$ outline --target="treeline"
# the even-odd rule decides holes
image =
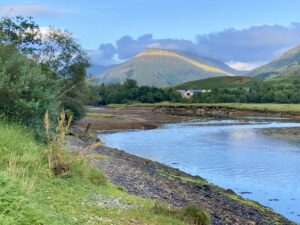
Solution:
[[[81,47],[73,38],[72,34],[55,28],[49,28],[47,35],[42,35],[39,26],[35,23],[31,17],[26,18],[18,16],[13,18],[5,17],[0,18],[0,116],[5,119],[21,122],[26,125],[34,129],[39,136],[43,136],[43,116],[47,110],[52,121],[57,121],[57,117],[60,110],[64,108],[68,116],[73,116],[78,119],[84,115],[84,105],[87,101],[89,92],[86,82],[86,69],[89,65],[88,59]]]
[[[291,81],[287,80],[261,81],[256,82],[248,88],[226,89],[214,89],[209,93],[199,93],[193,96],[193,98],[189,101],[193,102],[204,103],[229,103],[233,102],[244,103],[300,103],[300,81],[296,79]]]
[[[89,103],[91,105],[105,105],[115,103],[119,104],[124,103],[138,102],[147,103],[164,102],[162,101],[179,102],[181,99],[181,95],[176,91],[171,88],[165,89],[155,87],[143,86],[138,86],[136,80],[127,80],[122,84],[94,85],[90,86],[91,92]]]
[[[211,92],[201,93],[201,92],[194,95],[191,99],[183,98],[181,96],[174,88],[160,88],[145,86],[138,86],[135,80],[128,80],[122,84],[94,85],[90,86],[90,96],[88,104],[93,105],[105,105],[115,103],[119,104],[136,102],[147,103],[153,103],[165,101],[187,103],[266,103],[300,103],[300,79],[288,79],[283,80],[265,81],[258,80],[249,87],[231,88],[214,88]]]

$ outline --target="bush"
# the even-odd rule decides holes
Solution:
[[[30,60],[24,55],[20,53],[12,46],[0,46],[0,113],[3,116],[16,121],[20,121],[24,124],[34,129],[39,137],[43,137],[44,132],[43,125],[43,116],[47,110],[51,118],[55,118],[61,103],[57,100],[58,90],[57,81],[52,76],[52,74],[42,69],[40,65]]]

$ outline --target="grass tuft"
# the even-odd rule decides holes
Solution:
[[[196,206],[188,206],[182,210],[182,215],[185,219],[193,224],[198,225],[207,225],[211,223],[211,219],[209,214],[207,212],[200,208]]]
[[[211,218],[209,214],[203,209],[201,207],[195,206],[188,206],[184,208],[174,208],[166,204],[161,203],[157,203],[153,206],[152,210],[155,214],[171,216],[174,216],[183,221],[191,225],[207,225],[211,224]]]

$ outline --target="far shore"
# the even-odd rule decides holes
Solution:
[[[145,104],[141,103],[127,104],[113,104],[102,107],[92,107],[88,108],[86,117],[77,122],[76,125],[84,130],[90,123],[90,129],[97,132],[111,132],[124,130],[143,129],[153,129],[158,127],[162,124],[169,123],[173,123],[187,121],[196,118],[246,118],[261,117],[277,119],[285,119],[295,121],[300,121],[300,104],[253,104],[231,103],[209,104],[189,104],[162,102],[164,103]],[[273,129],[273,132],[266,132],[269,134],[275,134],[277,129]],[[297,130],[291,134],[294,135],[300,135]]]

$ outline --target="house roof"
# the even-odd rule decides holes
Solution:
[[[189,92],[192,93],[196,93],[201,91],[201,89],[191,89],[187,90],[176,90],[181,93],[185,93]]]

